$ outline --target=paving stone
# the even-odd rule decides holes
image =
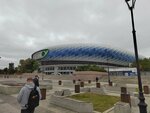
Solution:
[[[3,103],[5,104],[0,104],[0,113],[20,113],[20,110],[19,110],[15,108],[9,104],[7,103]]]
[[[0,99],[0,103],[3,103],[3,100]]]

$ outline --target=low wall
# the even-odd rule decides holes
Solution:
[[[79,113],[93,113],[93,105],[94,104],[90,103],[85,102],[72,99],[64,97],[53,95],[51,95],[50,103],[58,106],[66,108]]]
[[[74,87],[73,81],[71,80],[64,80],[63,82],[62,80],[63,86],[70,87]]]
[[[120,95],[121,91],[121,88],[122,86],[113,86],[114,87],[110,86],[105,86],[105,89],[110,92],[119,93]],[[137,91],[135,90],[137,89],[133,87],[129,87],[123,86],[124,87],[128,88],[127,89],[128,94],[129,93]]]
[[[92,87],[94,88],[90,88],[90,92],[96,93],[99,94],[104,94],[102,95],[106,94],[105,88],[104,87],[98,88]]]
[[[19,92],[22,87],[23,86],[13,86],[1,85],[0,83],[0,93],[3,94],[15,94]]]
[[[52,82],[50,81],[45,82],[47,81],[42,82],[44,81],[39,81],[40,86],[38,87],[42,88],[46,88],[47,90],[51,90],[53,87]]]
[[[53,88],[53,86],[51,85],[40,85],[41,90],[43,88],[44,88],[48,90],[54,89]]]

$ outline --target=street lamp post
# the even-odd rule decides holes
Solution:
[[[135,27],[134,20],[133,10],[135,5],[136,0],[125,0],[125,2],[126,2],[129,9],[131,13],[132,28],[133,39],[134,45],[135,56],[136,62],[137,74],[138,80],[139,94],[139,99],[140,101],[138,105],[139,107],[140,113],[147,113],[147,104],[145,102],[145,98],[144,97],[142,85],[141,76],[139,63],[138,52],[137,44],[136,35]]]

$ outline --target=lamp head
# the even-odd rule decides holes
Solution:
[[[125,0],[125,1],[127,4],[129,9],[133,9],[135,5],[136,0]]]

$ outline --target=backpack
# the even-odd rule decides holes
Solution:
[[[28,99],[27,109],[33,109],[38,106],[39,106],[39,93],[36,89],[36,85],[31,91]]]

